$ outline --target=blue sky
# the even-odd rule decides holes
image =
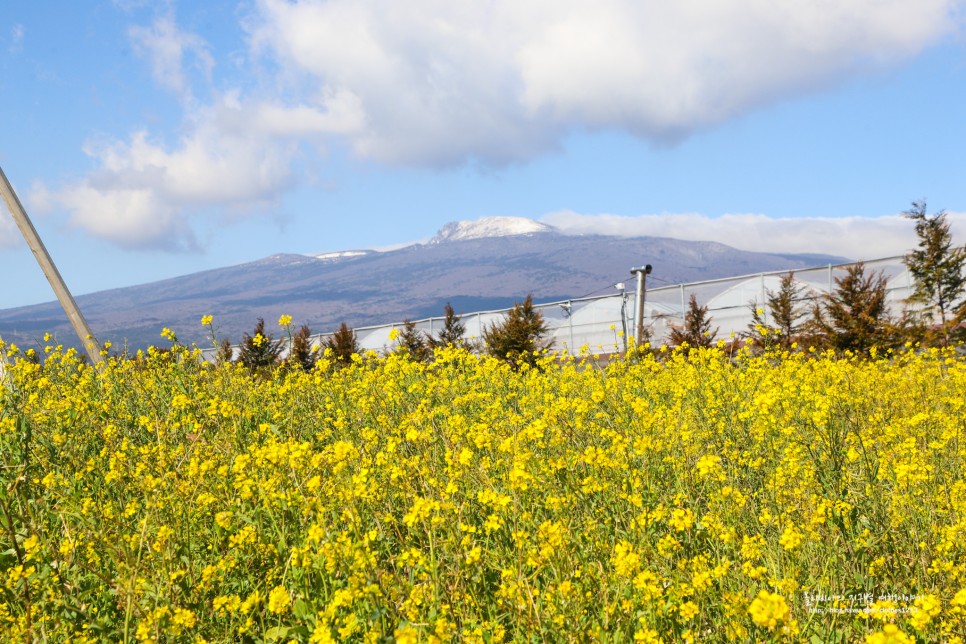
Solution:
[[[842,4],[807,0],[683,0],[673,3],[646,0],[441,2],[437,0],[286,0],[209,1],[81,0],[68,3],[8,3],[0,19],[0,161],[75,295],[258,259],[278,252],[311,253],[360,248],[385,248],[426,239],[448,221],[503,215],[536,218],[569,233],[646,234],[719,241],[750,250],[832,253],[862,259],[898,254],[914,243],[912,227],[896,215],[919,197],[950,212],[958,238],[964,241],[966,202],[966,56],[963,0],[853,0]],[[0,309],[54,298],[6,212],[0,220],[0,267],[7,276]]]

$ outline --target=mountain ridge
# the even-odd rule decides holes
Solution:
[[[164,343],[158,335],[163,327],[173,328],[182,341],[209,347],[210,342],[199,322],[202,315],[213,315],[218,335],[238,342],[243,333],[249,333],[259,317],[266,319],[270,329],[281,314],[292,315],[296,324],[307,323],[315,333],[331,331],[343,321],[354,327],[439,316],[446,302],[455,302],[458,313],[504,308],[532,293],[537,302],[575,298],[630,280],[629,268],[650,262],[658,283],[681,283],[762,272],[792,270],[845,261],[839,257],[816,254],[793,255],[745,252],[717,242],[695,242],[656,237],[619,238],[600,235],[567,236],[547,227],[485,224],[481,226],[457,226],[435,243],[419,243],[388,251],[340,251],[310,255],[282,253],[248,262],[148,283],[78,296],[76,300],[99,340],[135,348]],[[0,338],[26,347],[39,345],[44,332],[51,332],[65,345],[76,346],[67,318],[56,302],[0,310]]]

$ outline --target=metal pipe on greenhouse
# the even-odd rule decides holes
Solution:
[[[630,273],[637,276],[637,290],[635,304],[635,345],[639,345],[643,344],[644,333],[643,328],[643,318],[645,299],[646,275],[652,273],[652,266],[648,264],[645,266],[631,269]]]
[[[103,363],[99,346],[91,330],[48,252],[5,174],[0,167],[0,192],[25,240],[53,289],[75,332],[95,365]]]

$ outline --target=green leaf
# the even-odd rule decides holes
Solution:
[[[297,599],[294,604],[293,609],[293,613],[298,619],[307,620],[313,617],[313,613],[312,608],[301,599]]]

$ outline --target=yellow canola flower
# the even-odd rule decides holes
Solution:
[[[394,631],[394,636],[396,644],[416,644],[420,641],[419,632],[416,628],[407,625],[399,628]]]
[[[267,606],[269,611],[275,614],[283,614],[287,612],[291,603],[291,598],[287,589],[283,586],[275,586],[269,593]]]
[[[696,464],[696,468],[700,478],[723,478],[722,460],[720,456],[716,455],[705,455],[700,458]]]
[[[867,635],[864,641],[867,644],[907,644],[915,641],[903,632],[894,624],[886,624],[881,631]]]
[[[239,611],[241,604],[240,596],[232,594],[234,595],[222,595],[215,598],[212,603],[212,606],[215,613],[221,615],[233,614]]]
[[[942,352],[841,359],[824,352],[757,357],[747,350],[635,353],[604,363],[563,357],[518,372],[491,357],[439,349],[430,364],[395,353],[341,366],[330,360],[308,373],[293,368],[255,376],[245,368],[202,369],[197,356],[177,345],[92,370],[70,349],[52,347],[42,365],[25,358],[7,366],[15,405],[0,415],[0,452],[17,457],[30,439],[30,467],[10,469],[10,485],[31,495],[31,524],[10,539],[22,558],[1,571],[0,633],[12,641],[91,641],[80,624],[59,617],[82,604],[104,629],[101,640],[239,641],[268,635],[315,641],[373,641],[395,632],[416,641],[502,641],[534,632],[547,642],[635,636],[638,641],[810,641],[834,619],[844,641],[955,641],[966,620],[966,597],[959,557],[966,497],[959,437],[966,408],[966,359]],[[859,602],[806,597],[809,608],[870,608],[868,614],[809,615],[798,632],[791,597],[836,591],[797,585],[827,575],[827,561],[846,562],[867,583],[886,573],[895,592],[924,593]],[[920,553],[929,571],[894,565],[892,549]],[[830,430],[848,427],[841,443],[822,442]],[[850,542],[841,539],[841,526],[859,518]],[[608,632],[582,616],[604,616]],[[862,562],[848,556],[857,547],[868,552]],[[834,489],[827,488],[830,470],[837,467]]]
[[[186,629],[190,629],[194,627],[197,621],[197,618],[194,612],[188,609],[180,608],[176,608],[173,612],[171,619],[171,630],[173,634],[178,634],[182,632]]]
[[[32,535],[23,541],[21,545],[25,553],[28,560],[33,558],[37,552],[40,544],[39,538],[35,535]]]
[[[769,630],[774,630],[780,623],[790,620],[790,610],[786,600],[780,595],[762,589],[749,607],[748,612],[756,624]]]
[[[695,516],[692,510],[688,508],[677,508],[672,511],[669,523],[673,529],[679,532],[683,532],[689,530],[695,522]]]
[[[794,526],[788,526],[783,532],[779,540],[780,545],[787,551],[791,551],[794,550],[800,546],[803,540],[802,534]]]
[[[634,642],[639,642],[645,644],[661,644],[664,640],[659,635],[656,630],[649,628],[641,628],[643,629],[636,630],[634,634]]]
[[[681,619],[687,622],[692,620],[698,613],[698,607],[693,601],[689,601],[682,604],[677,608]]]
[[[909,622],[916,630],[922,630],[936,617],[940,614],[942,606],[941,601],[937,596],[930,594],[925,594],[914,599],[914,607]]]
[[[615,573],[620,577],[625,578],[631,577],[638,569],[640,565],[640,556],[635,552],[634,547],[628,542],[623,540],[615,545],[612,561]]]
[[[482,554],[482,550],[478,545],[469,551],[466,556],[465,560],[467,564],[471,566],[480,561]]]

